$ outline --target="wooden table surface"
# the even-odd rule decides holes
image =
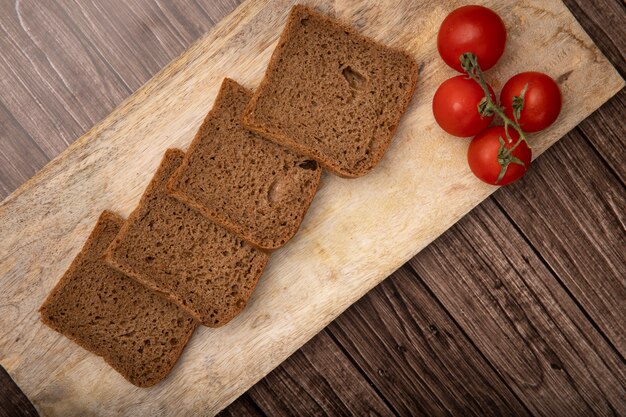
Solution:
[[[295,354],[226,409],[224,415],[531,415],[626,415],[626,249],[625,137],[626,92],[622,91],[538,159],[524,179],[495,193],[437,240],[359,301]],[[238,1],[182,0],[0,0],[0,199],[8,195],[237,6]],[[619,0],[565,0],[566,4],[622,76],[626,76],[626,10]],[[7,374],[0,368],[0,416],[38,415]]]

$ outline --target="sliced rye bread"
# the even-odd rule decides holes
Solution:
[[[408,105],[417,81],[418,67],[414,59],[405,52],[388,47],[363,36],[352,28],[304,6],[296,5],[292,10],[269,64],[264,78],[244,112],[242,122],[248,128],[321,163],[327,169],[341,176],[348,177],[362,176],[374,168],[382,158]]]
[[[184,154],[181,150],[169,149],[136,208],[122,227],[119,233],[105,252],[105,262],[152,289],[163,293],[184,308],[207,327],[219,327],[232,319],[243,309],[255,287],[270,255],[252,247],[237,236],[219,226],[167,193],[165,184],[175,170],[181,165]]]
[[[151,386],[162,380],[173,367],[197,325],[196,321],[182,308],[105,264],[101,255],[118,232],[123,222],[122,218],[106,210],[101,216],[82,249],[40,308],[41,318],[46,325],[64,335],[86,349],[100,356],[132,384],[141,387]]]
[[[253,93],[227,77],[223,82],[213,108],[208,114],[185,155],[182,165],[167,183],[167,189],[175,197],[258,248],[265,250],[274,250],[284,245],[297,231],[318,187],[322,169],[316,162],[261,137],[242,127],[240,123],[241,114]]]

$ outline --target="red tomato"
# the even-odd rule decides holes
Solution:
[[[525,72],[516,75],[506,82],[502,90],[501,95],[501,105],[505,107],[505,112],[509,118],[513,120],[513,98],[520,95],[523,88],[528,85],[524,97],[524,103],[520,114],[519,123],[521,128],[526,132],[536,132],[544,129],[553,123],[557,118],[560,113],[562,105],[562,100],[559,88],[555,81],[547,75],[539,72]]]
[[[501,180],[497,182],[498,177],[502,169],[501,161],[499,161],[499,152],[501,145],[499,138],[504,138],[505,148],[510,149],[518,141],[519,137],[517,132],[509,128],[510,135],[513,141],[509,143],[502,126],[494,126],[482,132],[473,139],[468,148],[468,162],[471,169],[475,176],[485,182],[490,184],[503,186],[511,183],[522,177],[530,165],[532,156],[532,152],[525,142],[520,143],[512,153],[512,156],[522,161],[524,165],[512,162],[508,164],[505,174]]]
[[[507,34],[503,21],[497,14],[490,9],[482,6],[471,5],[461,7],[451,12],[443,21],[438,33],[437,44],[440,55],[447,65],[460,72],[464,72],[459,59],[464,52],[472,52],[477,56],[479,64],[482,70],[486,70],[494,66],[502,55],[505,47]]]
[[[482,117],[478,110],[478,105],[485,96],[481,87],[474,81],[463,75],[459,75],[445,81],[440,85],[435,94],[433,100],[433,113],[436,120],[440,127],[447,132],[452,135],[460,137],[469,137],[477,134],[489,126],[494,116]],[[488,86],[493,101],[495,102],[495,95],[491,87]]]

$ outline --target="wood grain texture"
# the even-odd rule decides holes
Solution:
[[[626,109],[626,89],[622,89],[615,97],[603,105],[599,111],[595,112],[578,126],[579,131],[592,143],[599,153],[601,158],[605,161],[620,180],[622,184],[626,184],[626,143],[626,124],[623,120]]]
[[[13,382],[10,377],[3,368],[0,367],[0,417],[38,417],[39,415],[32,404],[30,402]]]
[[[0,194],[1,198],[7,195],[12,191],[31,177],[36,171],[36,166],[43,166],[49,159],[38,146],[23,129],[4,105],[0,102]]]
[[[245,393],[218,414],[219,417],[261,417],[266,415],[262,411],[254,402],[250,397],[249,393]]]
[[[626,76],[626,8],[623,1],[605,1],[565,0],[564,2],[575,15],[582,26],[588,33],[592,33],[598,47],[616,67],[622,77]],[[606,103],[603,107],[579,126],[585,135],[620,178],[622,183],[626,183],[626,166],[623,162],[626,158],[626,126],[623,120],[623,116],[626,112],[626,92],[623,88],[615,98]]]
[[[626,366],[622,359],[599,334],[529,246],[490,199],[474,210],[473,215],[466,217],[424,251],[410,261],[411,265],[465,332],[533,414],[548,416],[602,415],[609,416],[626,414]]]
[[[626,25],[624,24],[626,20],[626,8],[624,2],[618,1],[596,1],[590,2],[586,0],[564,0],[564,3],[576,17],[581,26],[589,33],[593,33],[595,42],[598,47],[609,60],[613,63],[623,78],[626,74]]]
[[[626,194],[622,185],[605,166],[577,129],[568,135],[566,140],[559,143],[533,166],[534,174],[514,186],[502,189],[493,196],[536,250],[540,252],[550,269],[556,274],[578,302],[607,336],[622,356],[626,358],[626,323],[624,319],[626,312],[626,253],[623,246],[626,241]],[[542,188],[541,184],[551,184]]]
[[[329,325],[328,330],[333,334],[399,415],[408,416],[459,415],[478,416],[529,415],[527,411],[442,308],[408,266],[403,266]]]
[[[6,107],[11,108],[16,120],[50,158],[60,153],[81,134],[109,112],[131,92],[125,84],[120,82],[114,71],[83,35],[75,30],[64,18],[64,11],[51,2],[21,1],[0,1],[0,15],[12,17],[2,20],[0,42],[0,72],[12,75],[18,82],[3,86],[2,101]],[[36,50],[34,54],[24,53],[30,48]],[[91,105],[80,105],[81,98],[84,102],[90,101]],[[26,82],[38,78],[39,83]],[[89,86],[97,94],[89,94]],[[75,92],[86,95],[78,97]],[[56,36],[49,36],[50,31]],[[36,23],[36,28],[30,23]]]
[[[393,416],[392,412],[349,360],[339,349],[325,329],[286,360],[283,364],[250,389],[248,394],[267,416],[314,415]]]
[[[10,116],[2,116],[1,137],[6,143],[0,151],[0,200],[6,196],[97,122],[103,118],[133,92],[233,9],[238,3],[231,0],[193,0],[181,2],[131,0],[131,1],[14,0],[0,2],[0,109],[10,109]],[[13,170],[14,155],[31,157],[30,166],[18,174]],[[20,131],[21,135],[14,135],[5,124],[10,118]],[[35,145],[16,153],[11,150],[29,143],[28,135]]]
[[[440,12],[443,14],[441,15],[445,14],[445,12]],[[433,20],[435,20],[434,18]],[[367,14],[367,13],[366,12],[366,14]],[[367,19],[366,20],[367,22]],[[392,35],[393,37],[393,34]]]

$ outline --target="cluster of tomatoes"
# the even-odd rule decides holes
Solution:
[[[445,18],[440,28],[437,41],[439,53],[446,64],[462,74],[447,80],[440,85],[433,98],[433,114],[440,127],[451,135],[462,137],[473,137],[468,149],[468,162],[472,172],[480,179],[492,185],[506,185],[520,178],[531,164],[532,154],[524,132],[535,132],[545,129],[556,120],[561,110],[562,103],[560,90],[554,80],[547,75],[539,72],[525,72],[517,74],[507,81],[500,94],[499,104],[493,90],[484,80],[482,71],[492,68],[504,53],[507,35],[505,26],[501,18],[491,9],[481,6],[472,5],[456,9]],[[502,120],[502,126],[490,126],[495,116]]]

